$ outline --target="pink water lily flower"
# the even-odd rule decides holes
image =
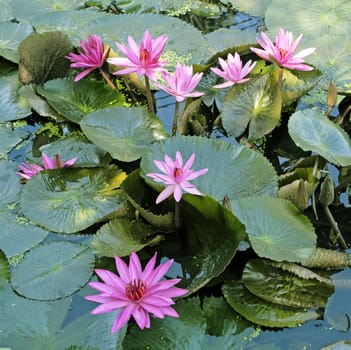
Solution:
[[[203,95],[203,92],[199,92],[193,91],[199,83],[202,77],[203,73],[197,73],[193,74],[193,70],[192,66],[184,65],[177,63],[173,74],[169,72],[165,71],[161,73],[163,79],[166,85],[159,83],[154,83],[154,85],[163,90],[169,94],[175,97],[177,102],[182,102],[187,97],[198,97]]]
[[[27,162],[24,162],[18,166],[18,167],[20,171],[16,173],[25,179],[28,180],[36,174],[41,171],[49,169],[56,169],[65,167],[69,167],[73,165],[77,159],[77,157],[75,157],[65,162],[62,162],[60,155],[56,154],[55,158],[51,158],[48,156],[43,152],[41,157],[42,159],[43,167],[36,164],[31,164]]]
[[[190,181],[206,173],[209,169],[205,168],[194,172],[191,168],[195,160],[195,152],[190,156],[187,162],[183,166],[183,159],[181,154],[178,150],[174,161],[169,155],[165,154],[164,161],[154,160],[154,164],[165,174],[155,173],[148,173],[146,175],[152,178],[157,182],[161,182],[168,186],[159,194],[156,200],[156,204],[158,204],[173,194],[176,201],[178,202],[182,199],[183,191],[197,195],[203,195]]]
[[[243,66],[242,61],[239,54],[237,52],[233,55],[229,53],[226,61],[220,57],[218,59],[220,65],[222,69],[216,68],[211,68],[212,71],[219,76],[227,80],[226,82],[212,86],[215,88],[225,88],[235,84],[238,84],[246,82],[250,80],[250,78],[245,78],[253,69],[257,63],[250,60]]]
[[[89,35],[86,41],[80,41],[80,43],[82,50],[79,54],[71,53],[65,57],[72,62],[70,66],[73,68],[80,68],[85,69],[75,77],[74,81],[78,81],[83,78],[87,75],[92,71],[103,66],[104,63],[109,50],[108,46],[104,51],[102,40],[99,35],[93,34],[94,35]]]
[[[305,57],[311,54],[315,51],[315,48],[311,48],[305,49],[296,54],[295,55],[295,51],[300,42],[302,38],[302,33],[293,43],[293,36],[292,32],[286,31],[286,32],[281,28],[280,28],[275,40],[274,44],[264,32],[261,34],[263,40],[257,38],[257,42],[260,44],[263,49],[251,48],[251,52],[252,51],[265,60],[273,62],[282,67],[294,70],[309,71],[314,69],[310,66],[303,63]]]
[[[116,42],[117,48],[127,57],[115,57],[107,59],[109,63],[119,67],[125,67],[127,68],[115,72],[114,74],[119,75],[129,74],[135,72],[140,76],[144,75],[152,80],[156,80],[156,73],[164,70],[164,67],[167,62],[159,60],[168,38],[167,35],[162,35],[154,39],[152,37],[148,31],[145,31],[142,38],[139,46],[132,37],[128,35],[128,46]]]
[[[173,317],[179,317],[178,313],[170,306],[175,303],[172,299],[186,294],[188,291],[185,289],[174,287],[181,279],[175,279],[161,280],[163,276],[167,273],[174,260],[171,259],[155,268],[156,258],[157,254],[155,253],[143,270],[138,255],[133,252],[130,257],[129,262],[129,267],[120,257],[115,257],[115,263],[119,276],[112,272],[102,269],[95,269],[95,273],[101,278],[102,282],[90,282],[88,285],[102,293],[86,296],[85,299],[96,302],[101,304],[92,311],[92,314],[101,314],[121,309],[115,320],[111,332],[114,333],[125,325],[132,315],[140,329],[150,328],[150,314],[157,318],[163,319],[165,315]]]

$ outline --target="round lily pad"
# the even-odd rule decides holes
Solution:
[[[12,287],[20,294],[30,299],[45,300],[52,300],[62,298],[72,294],[86,284],[91,277],[93,269],[94,259],[94,254],[88,246],[65,241],[61,241],[40,245],[26,253],[23,259],[14,268],[11,275]]]

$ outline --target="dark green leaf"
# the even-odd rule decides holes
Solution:
[[[325,283],[313,278],[308,278],[307,273],[305,279],[289,271],[278,267],[266,260],[260,259],[255,259],[249,261],[245,266],[243,273],[242,280],[246,288],[254,295],[266,301],[283,306],[301,308],[325,307],[328,299],[334,293],[334,288],[331,281]],[[302,267],[302,269],[308,270]]]
[[[155,241],[158,241],[162,239],[150,226],[141,222],[133,221],[129,219],[119,218],[111,221],[100,228],[92,240],[91,245],[95,253],[101,256],[113,257],[118,256],[129,256],[132,252],[136,252],[149,245],[155,244]]]
[[[94,81],[85,79],[75,82],[72,79],[67,78],[63,79],[57,79],[46,82],[43,86],[39,86],[37,90],[39,94],[45,97],[45,98],[56,111],[71,121],[77,123],[81,121],[84,116],[94,111],[115,105],[122,105],[125,101],[124,96],[117,91],[107,86],[102,82]]]
[[[33,33],[21,42],[18,48],[19,66],[19,78],[21,82],[26,84],[30,83],[41,84],[49,80],[65,76],[69,68],[69,62],[65,57],[73,48],[69,39],[66,35],[59,31],[55,31],[42,34]]]
[[[235,281],[237,280],[223,284],[222,288],[224,296],[229,304],[233,307],[233,309],[249,320],[260,325],[270,327],[294,327],[299,325],[306,321],[318,318],[319,314],[313,310],[309,310],[293,308],[282,307],[278,305],[267,302],[262,299],[257,297],[249,292],[245,287],[241,281]]]

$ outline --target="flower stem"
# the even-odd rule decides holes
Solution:
[[[179,102],[177,101],[176,100],[175,107],[173,121],[172,132],[172,136],[175,136],[177,132],[178,117],[179,109]]]
[[[146,92],[148,107],[149,112],[154,113],[155,113],[154,107],[153,98],[151,91],[149,78],[145,75],[145,84]]]
[[[101,68],[100,67],[100,72],[107,83],[111,88],[116,89],[116,87],[109,77],[108,73],[106,73],[106,71]]]
[[[174,213],[175,227],[175,232],[177,233],[179,232],[181,227],[180,216],[180,202],[175,201],[175,209]]]
[[[328,207],[329,206],[323,205],[323,209],[331,226],[331,227],[335,234],[338,240],[340,247],[345,250],[349,248],[348,247],[338,226],[338,225]]]

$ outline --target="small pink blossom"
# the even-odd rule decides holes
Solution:
[[[112,329],[112,333],[114,333],[125,325],[132,315],[140,329],[150,328],[150,314],[157,318],[163,319],[165,315],[173,317],[179,317],[178,313],[170,306],[175,303],[172,299],[186,294],[188,291],[185,289],[174,287],[181,279],[176,279],[160,280],[168,271],[174,260],[171,259],[155,268],[156,258],[157,254],[155,253],[143,270],[138,255],[133,252],[130,257],[129,262],[129,267],[120,257],[115,257],[115,263],[119,276],[112,272],[102,269],[95,269],[96,274],[101,278],[102,282],[90,282],[89,286],[101,292],[100,294],[86,296],[85,299],[96,302],[101,304],[92,311],[92,314],[102,314],[121,309],[115,320]]]
[[[148,31],[145,31],[142,38],[139,46],[132,37],[128,36],[128,46],[116,42],[117,48],[127,57],[115,57],[107,59],[109,63],[119,67],[128,67],[124,69],[116,71],[114,74],[121,75],[129,74],[135,72],[140,76],[144,75],[152,80],[156,80],[156,73],[164,70],[165,63],[167,62],[159,60],[168,39],[167,35],[162,35],[154,39],[152,37]]]
[[[79,54],[71,53],[65,57],[72,62],[70,66],[73,68],[83,68],[84,70],[75,77],[74,81],[78,81],[83,78],[87,75],[92,71],[103,66],[104,63],[109,50],[109,46],[104,50],[102,39],[98,35],[94,34],[93,35],[89,35],[87,41],[80,41],[80,43],[82,50]]]
[[[302,33],[293,43],[293,36],[292,32],[286,31],[286,32],[281,28],[280,28],[275,40],[274,44],[267,35],[263,31],[262,36],[263,41],[257,37],[257,41],[263,49],[251,48],[251,52],[252,51],[265,60],[273,62],[282,67],[294,70],[309,71],[314,69],[310,66],[303,63],[305,57],[311,54],[315,51],[315,48],[311,48],[305,49],[294,55],[296,49],[300,42],[302,38]]]
[[[20,171],[16,173],[25,179],[28,180],[36,174],[41,171],[49,169],[56,169],[65,167],[69,167],[73,165],[77,159],[77,157],[75,157],[65,162],[63,162],[58,154],[54,157],[56,158],[51,158],[44,153],[43,152],[41,157],[42,159],[43,167],[40,166],[36,164],[31,164],[27,162],[24,162],[18,166],[18,167]]]
[[[192,66],[188,66],[177,63],[173,74],[166,71],[161,73],[163,79],[166,85],[158,83],[154,83],[154,85],[163,90],[169,94],[175,97],[177,102],[181,102],[184,101],[185,97],[198,97],[203,95],[203,92],[193,92],[193,91],[199,83],[202,77],[203,73],[197,73],[193,74],[193,70]]]
[[[227,80],[226,82],[213,86],[215,88],[224,88],[228,87],[232,85],[246,82],[250,80],[250,78],[245,78],[253,69],[257,63],[250,60],[243,66],[242,61],[239,54],[237,52],[233,55],[229,53],[227,56],[227,61],[226,61],[220,57],[218,59],[220,65],[222,69],[216,68],[211,68],[212,71],[219,76]]]
[[[173,193],[174,197],[178,203],[181,199],[184,191],[196,195],[203,195],[194,185],[188,182],[206,173],[209,169],[205,168],[194,172],[191,168],[195,160],[195,152],[191,155],[185,165],[183,167],[183,159],[181,153],[177,150],[175,162],[169,155],[165,154],[164,159],[165,161],[154,160],[154,164],[165,174],[155,173],[148,173],[146,175],[152,178],[157,182],[161,182],[168,186],[159,194],[156,200],[156,205],[167,198]]]

